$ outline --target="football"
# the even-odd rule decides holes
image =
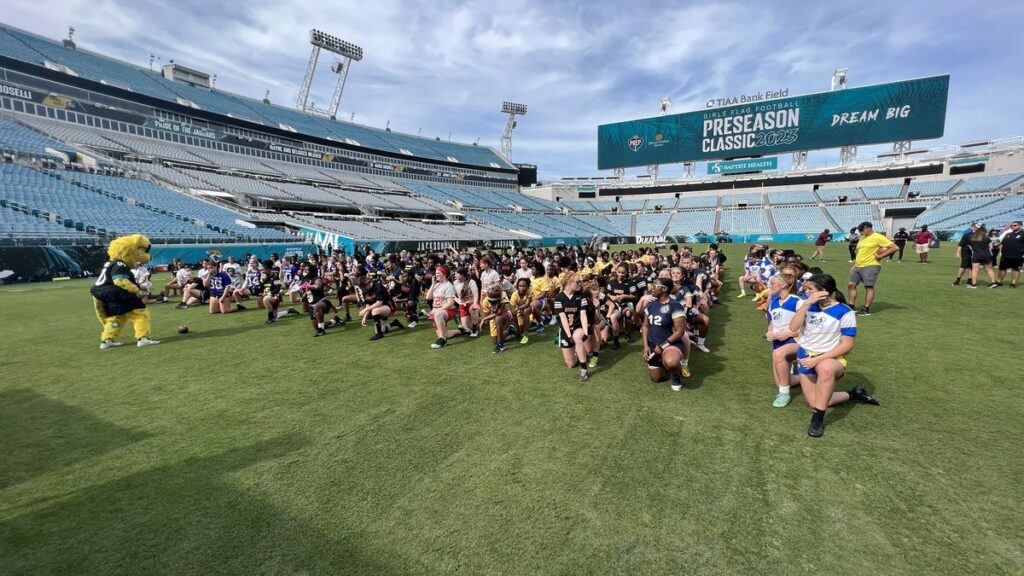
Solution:
[[[187,325],[182,325],[178,327],[177,332],[180,334],[187,334],[189,333],[189,329]]]

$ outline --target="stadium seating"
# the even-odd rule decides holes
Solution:
[[[667,229],[667,234],[672,235],[682,235],[713,234],[717,232],[716,225],[717,213],[714,211],[686,211],[675,213]]]
[[[741,204],[745,204],[748,206],[760,206],[762,203],[762,196],[758,193],[743,193],[739,194],[722,194],[722,208],[739,206]]]
[[[842,187],[840,188],[818,188],[817,193],[818,197],[824,202],[833,202],[838,201],[840,196],[846,196],[848,200],[853,201],[862,200],[865,198],[858,188],[848,187]]]
[[[68,146],[44,136],[36,132],[0,118],[0,149],[33,156],[45,156],[47,148],[59,151],[69,150]]]
[[[861,187],[865,197],[870,200],[876,200],[898,198],[901,196],[902,190],[902,184],[889,184],[885,185],[871,186]]]
[[[775,205],[800,204],[809,204],[818,203],[811,190],[780,190],[774,191],[768,193],[768,199],[770,204]]]
[[[968,219],[973,218],[969,214],[983,207],[994,203],[997,199],[989,197],[962,197],[948,200],[943,203],[939,206],[924,213],[918,220],[918,224],[924,225],[935,226],[941,229],[945,226],[944,221],[954,219],[958,216],[963,215]]]
[[[831,229],[833,226],[824,213],[817,207],[790,207],[786,208],[772,208],[772,215],[777,233],[817,233],[827,228]]]
[[[615,208],[617,208],[617,203],[613,201],[599,201],[595,200],[590,202],[594,207],[597,211],[606,212],[611,212]]]
[[[719,205],[719,197],[716,195],[707,195],[703,196],[680,196],[679,208],[685,209],[700,208],[717,208]]]
[[[919,182],[912,182],[909,188],[909,193],[916,193],[922,196],[942,196],[948,194],[953,187],[961,181],[958,179],[952,179],[950,180],[943,180]]]
[[[561,203],[567,208],[573,211],[582,212],[588,212],[595,211],[595,208],[588,202],[584,200],[563,200]]]
[[[623,210],[628,211],[640,211],[645,209],[647,205],[647,200],[621,200],[620,203]]]
[[[745,210],[723,210],[721,214],[721,228],[731,234],[764,234],[771,233],[770,223],[764,210],[756,209],[749,209]]]
[[[609,222],[612,226],[617,235],[633,235],[633,217],[630,215],[621,215],[617,214],[615,215],[610,215],[606,217]]]
[[[944,230],[958,230],[963,229],[973,223],[983,224],[990,229],[1001,227],[1015,220],[1024,220],[1024,195],[1015,195],[986,204],[976,209],[948,219],[937,224],[936,228]]]
[[[6,199],[0,199],[0,242],[5,244],[12,243],[47,243],[51,241],[57,241],[88,242],[96,240],[96,236],[87,233],[65,225],[35,216],[28,212],[10,206]]]
[[[868,221],[872,222],[874,231],[884,232],[883,226],[882,222],[876,220],[873,216],[871,206],[867,204],[857,204],[855,205],[831,205],[827,207],[827,211],[832,218],[839,226],[839,232],[844,233],[849,231],[849,229],[857,227],[861,222]]]
[[[991,192],[1007,188],[1015,184],[1020,182],[1024,174],[1020,173],[1004,174],[969,178],[965,179],[963,183],[954,190],[954,194],[961,194]]]
[[[663,235],[667,224],[671,216],[670,212],[669,214],[638,214],[636,217],[636,235],[641,236],[659,236]]]

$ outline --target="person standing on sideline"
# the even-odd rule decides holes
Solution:
[[[997,285],[1001,286],[1008,270],[1012,271],[1010,288],[1017,288],[1021,273],[1022,263],[1024,259],[1024,232],[1021,221],[1017,220],[1012,222],[1009,229],[1002,234],[1001,239],[1002,253],[998,268],[999,274]]]
[[[901,227],[897,233],[893,235],[893,240],[898,247],[899,261],[901,263],[903,259],[905,245],[909,239],[909,235],[906,230],[906,228]],[[893,255],[889,255],[889,261],[893,261]]]
[[[851,228],[848,237],[848,248],[850,256],[849,263],[854,263],[857,256],[857,247],[861,237],[858,232],[858,228]]]
[[[970,229],[962,233],[957,249],[956,255],[960,260],[960,264],[956,279],[953,283],[953,286],[960,285],[962,277],[972,269],[972,253],[970,240],[973,233],[979,225],[975,223],[971,225]],[[968,274],[968,282],[970,283],[970,277]]]
[[[849,306],[855,309],[857,300],[857,286],[862,283],[865,288],[865,301],[864,306],[856,315],[861,316],[871,316],[870,308],[875,297],[875,285],[881,269],[881,260],[887,256],[896,252],[898,248],[894,243],[882,234],[874,232],[872,222],[864,221],[854,230],[860,233],[860,239],[857,247],[855,263],[851,270],[848,292]]]
[[[919,263],[928,264],[928,253],[930,249],[930,243],[935,237],[933,233],[929,231],[927,225],[923,225],[921,229],[916,236],[915,241],[915,251],[919,257]]]
[[[824,253],[826,245],[831,239],[831,235],[830,230],[826,228],[818,236],[815,242],[815,253],[811,256],[811,260],[814,261],[827,262],[824,259]]]
[[[968,288],[977,288],[977,278],[980,267],[984,267],[990,281],[989,288],[996,287],[996,283],[995,276],[992,264],[992,257],[991,240],[984,225],[980,225],[970,236],[970,243],[972,252],[971,259],[971,271],[970,280],[968,283]]]

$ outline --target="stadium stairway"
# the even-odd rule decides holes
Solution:
[[[772,234],[777,234],[778,230],[774,220],[774,216],[773,215],[772,210],[766,209],[764,211],[766,215],[766,220],[769,226],[769,228]]]

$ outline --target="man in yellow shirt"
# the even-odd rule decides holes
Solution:
[[[870,307],[874,300],[876,281],[881,269],[881,260],[886,257],[898,251],[898,246],[882,234],[874,232],[872,223],[864,221],[857,228],[861,235],[857,248],[857,257],[854,265],[851,269],[850,280],[848,286],[848,305],[855,310],[857,299],[857,286],[862,283],[865,288],[865,306],[856,314],[860,316],[871,316]]]

